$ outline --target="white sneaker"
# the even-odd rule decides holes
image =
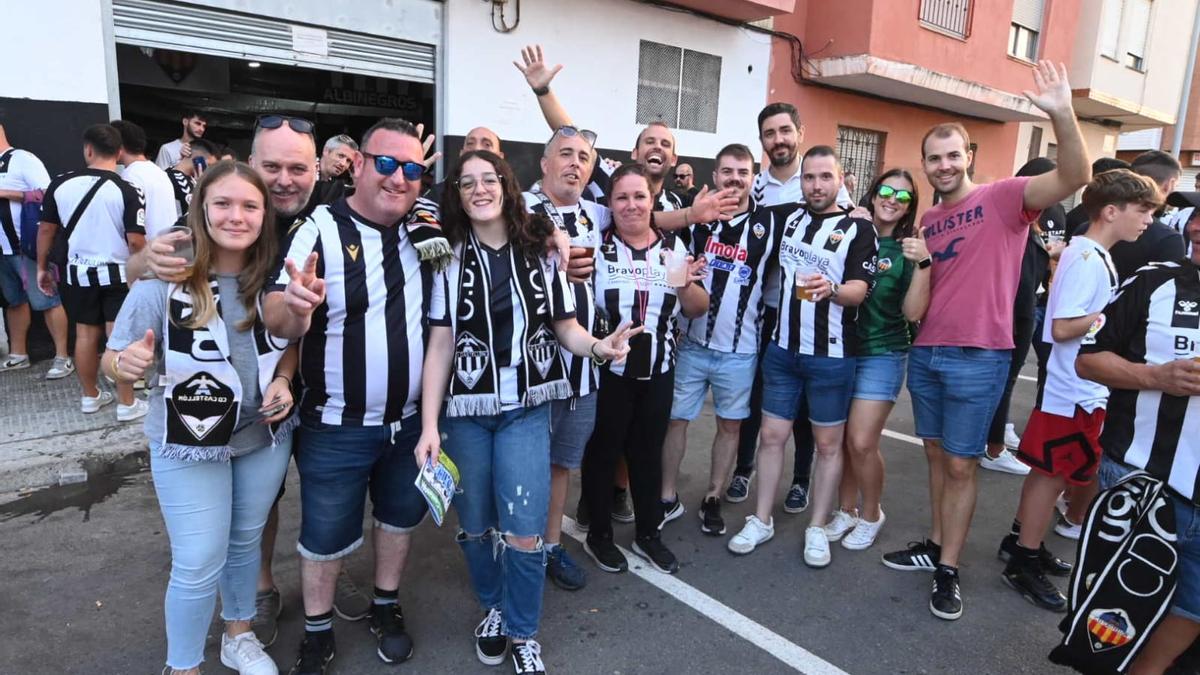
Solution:
[[[117,418],[118,422],[130,422],[145,417],[148,411],[148,401],[135,397],[133,404],[127,406],[123,404],[118,403],[117,408]]]
[[[81,396],[81,411],[85,414],[91,414],[97,412],[103,407],[113,402],[115,399],[112,393],[107,391],[100,391],[98,396],[95,397]]]
[[[1065,517],[1069,509],[1069,503],[1065,491],[1056,498],[1055,507],[1058,514]]]
[[[1082,532],[1082,524],[1073,524],[1064,516],[1058,520],[1054,529],[1055,533],[1062,537],[1074,540],[1079,540]]]
[[[269,655],[265,652],[264,647],[252,631],[230,638],[222,632],[220,660],[222,664],[236,671],[242,675],[278,675],[278,668]]]
[[[980,460],[980,464],[981,468],[999,472],[1003,472],[1018,475],[1027,475],[1030,471],[1030,467],[1019,461],[1014,454],[1004,449],[997,458],[993,459],[985,452]]]
[[[55,357],[51,366],[47,372],[46,377],[47,380],[54,380],[61,379],[69,375],[75,371],[75,367],[73,361],[70,357]]]
[[[1015,450],[1019,448],[1021,438],[1016,434],[1014,424],[1012,423],[1005,424],[1004,441],[1006,447],[1011,450]]]
[[[806,529],[805,534],[804,562],[809,566],[815,568],[822,568],[830,565],[831,557],[829,543],[825,530],[821,527],[811,526]]]
[[[849,532],[855,528],[858,522],[858,518],[845,511],[839,509],[835,511],[833,516],[829,523],[822,528],[829,542],[834,542],[838,541]]]
[[[11,354],[0,362],[0,372],[27,368],[32,364],[28,355],[15,355]]]
[[[730,552],[739,555],[745,555],[754,551],[756,547],[770,540],[774,536],[773,517],[768,523],[764,523],[754,515],[746,516],[746,524],[738,534],[731,538],[727,546]]]
[[[873,545],[886,519],[885,515],[881,508],[879,520],[875,522],[868,521],[864,518],[859,518],[855,527],[841,542],[842,546],[849,550],[864,550]]]

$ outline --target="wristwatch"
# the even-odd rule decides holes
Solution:
[[[926,269],[932,266],[932,259],[930,255],[917,262],[918,269]]]
[[[836,282],[831,280],[830,283],[830,299],[836,298],[840,290],[840,284]]]

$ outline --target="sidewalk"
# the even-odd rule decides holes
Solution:
[[[60,483],[61,479],[83,479],[78,473],[147,450],[141,421],[119,425],[116,421],[116,405],[112,404],[93,414],[85,415],[79,411],[80,392],[78,380],[74,375],[51,382],[44,378],[52,360],[43,358],[26,369],[0,374],[0,493]],[[112,391],[111,387],[101,378],[100,388]]]

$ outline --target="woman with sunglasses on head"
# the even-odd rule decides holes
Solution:
[[[870,212],[878,234],[877,270],[871,294],[859,308],[858,321],[859,353],[845,439],[848,460],[839,490],[840,507],[827,529],[837,532],[844,548],[862,551],[873,544],[886,518],[880,505],[884,479],[884,464],[880,449],[882,430],[903,385],[908,349],[911,343],[910,323],[920,322],[928,306],[931,260],[923,239],[914,226],[918,207],[917,184],[907,170],[896,168],[884,173],[875,180],[866,194],[869,198],[866,208]]]
[[[172,549],[172,569],[165,600],[168,674],[198,674],[218,591],[225,625],[220,650],[222,664],[244,674],[273,675],[278,669],[252,631],[260,553],[260,536],[291,457],[291,431],[295,423],[291,385],[298,361],[297,348],[265,331],[259,307],[261,290],[276,261],[276,238],[269,228],[274,215],[265,183],[250,166],[225,160],[207,169],[198,186],[187,221],[193,233],[195,260],[186,278],[176,284],[153,279],[135,283],[118,317],[101,366],[122,383],[144,378],[152,385],[145,429],[151,451],[151,470]]]
[[[461,529],[456,537],[465,555],[474,590],[486,614],[475,630],[477,657],[488,666],[503,663],[511,641],[514,670],[518,675],[544,673],[537,636],[545,577],[545,553],[541,536],[545,530],[550,491],[550,402],[572,395],[559,349],[599,360],[622,360],[629,351],[628,338],[641,332],[624,324],[603,340],[593,337],[575,318],[574,294],[563,273],[544,253],[555,227],[546,219],[526,213],[522,192],[508,163],[488,150],[465,153],[449,176],[442,204],[442,228],[454,251],[450,265],[435,282],[430,310],[430,330],[422,380],[422,433],[414,452],[419,466],[438,461],[444,431],[446,449],[460,469],[460,493],[454,499]]]
[[[663,573],[675,573],[679,566],[675,555],[661,542],[659,529],[663,518],[663,504],[660,498],[662,475],[662,450],[673,400],[677,318],[681,312],[687,319],[702,316],[708,311],[709,297],[703,286],[705,258],[693,260],[682,241],[671,233],[664,233],[650,224],[654,199],[645,168],[637,164],[621,166],[613,173],[609,205],[614,225],[605,232],[597,252],[594,290],[598,306],[611,322],[629,323],[646,331],[630,340],[630,354],[624,363],[611,363],[600,372],[595,429],[584,453],[582,483],[588,513],[610,514],[613,497],[612,483],[618,457],[624,455],[629,471],[636,526],[633,551]],[[584,549],[602,571],[617,573],[627,570],[627,560],[614,543],[610,518],[594,517],[590,524]]]

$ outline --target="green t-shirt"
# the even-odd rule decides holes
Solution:
[[[859,354],[864,356],[877,355],[893,351],[906,351],[911,343],[909,324],[903,315],[902,304],[913,274],[914,264],[903,257],[900,242],[889,236],[879,238],[877,269],[872,290],[866,301],[860,306],[858,317]]]

